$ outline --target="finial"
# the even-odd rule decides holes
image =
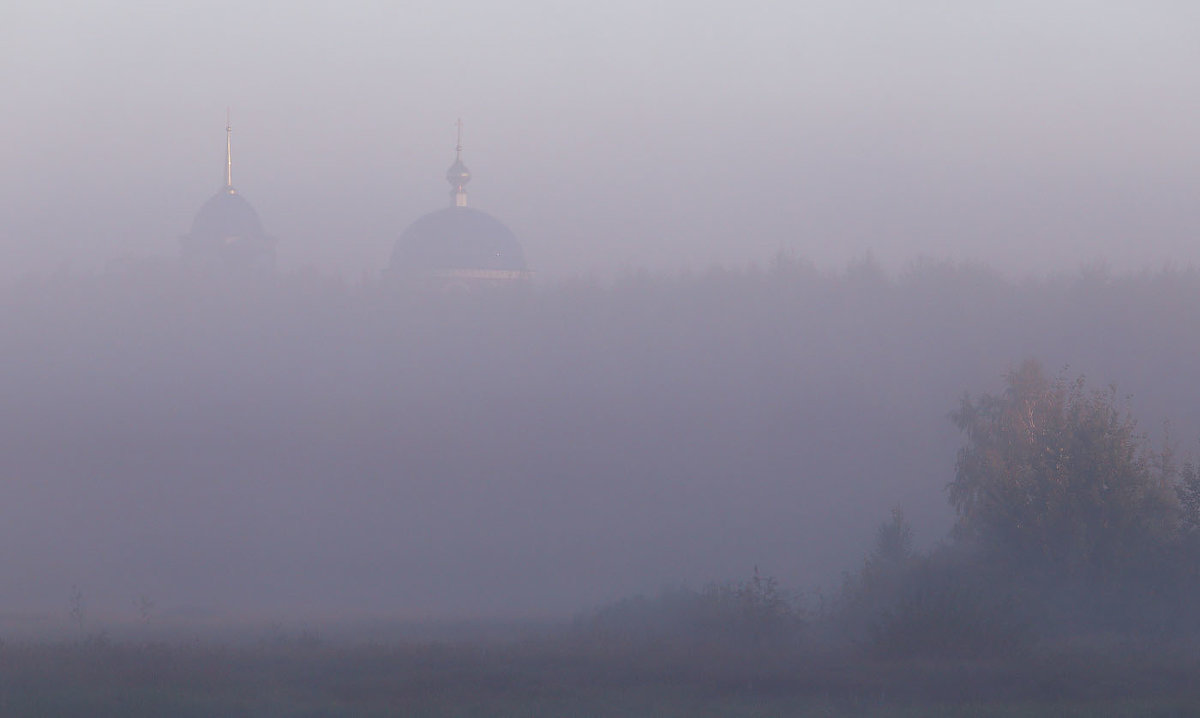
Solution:
[[[459,117],[457,124],[456,158],[451,167],[447,170],[446,177],[452,188],[450,194],[452,207],[466,207],[466,194],[465,185],[472,177],[462,161],[462,121]]]
[[[230,116],[230,109],[227,107],[227,120],[226,124],[227,144],[226,183],[225,188],[227,193],[232,194],[234,193],[232,182],[232,153],[231,138],[232,132]]]

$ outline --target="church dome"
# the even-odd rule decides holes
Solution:
[[[273,270],[275,260],[274,239],[266,235],[256,211],[243,197],[231,189],[223,189],[202,205],[193,222],[191,232],[182,239],[182,254],[185,261],[192,265],[222,271],[241,271],[268,272]]]
[[[258,273],[273,271],[275,262],[275,239],[266,235],[256,211],[232,186],[232,163],[231,128],[227,121],[227,148],[225,186],[201,206],[193,221],[190,233],[181,239],[182,257],[188,264],[208,270]]]
[[[391,256],[390,269],[397,273],[417,273],[421,274],[470,271],[525,272],[526,268],[522,248],[513,233],[504,225],[489,214],[467,207],[454,206],[430,213],[418,219],[404,231],[395,246]]]
[[[474,284],[504,284],[529,277],[520,243],[508,228],[489,214],[467,207],[465,186],[472,177],[462,160],[462,124],[460,119],[455,161],[447,171],[446,178],[451,187],[449,207],[422,216],[404,231],[394,246],[388,269],[392,275],[449,286],[470,286]]]
[[[193,220],[190,236],[212,238],[224,243],[237,241],[243,238],[256,238],[264,235],[260,219],[252,206],[238,193],[223,189],[203,204]]]

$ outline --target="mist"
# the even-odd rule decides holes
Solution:
[[[218,0],[168,3],[10,0],[0,16],[0,482],[0,705],[6,715],[768,715],[1195,713],[1200,539],[1200,245],[1197,66],[1200,7],[1178,2],[775,2],[421,3]]]
[[[0,539],[5,546],[4,614],[17,625],[61,623],[73,588],[85,594],[95,620],[128,618],[138,597],[151,597],[163,620],[560,618],[624,596],[763,571],[802,591],[830,587],[860,564],[879,522],[896,506],[912,519],[923,547],[942,540],[953,519],[944,494],[962,438],[947,417],[964,392],[994,391],[1005,373],[1028,357],[1087,376],[1094,385],[1116,384],[1155,441],[1165,440],[1164,421],[1184,454],[1200,436],[1192,357],[1200,342],[1191,311],[1200,295],[1200,277],[1190,270],[1116,275],[1099,268],[1041,280],[1011,281],[984,267],[926,261],[893,276],[868,259],[833,273],[784,255],[765,268],[678,275],[630,274],[610,284],[582,281],[462,295],[409,292],[382,280],[350,285],[321,275],[287,273],[266,284],[200,280],[169,265],[25,281],[5,288],[0,313],[3,330]]]

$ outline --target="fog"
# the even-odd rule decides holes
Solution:
[[[59,624],[76,589],[96,616],[129,617],[142,597],[177,620],[389,617],[398,619],[561,616],[634,593],[748,575],[757,567],[800,591],[832,586],[860,564],[878,524],[900,505],[926,548],[943,538],[953,519],[944,496],[961,440],[947,416],[964,392],[996,391],[1005,372],[1029,357],[1130,394],[1129,407],[1157,442],[1170,433],[1187,452],[1200,436],[1194,357],[1199,349],[1195,189],[1198,185],[1195,8],[1185,3],[983,2],[952,8],[937,2],[741,3],[737,7],[620,0],[587,9],[540,2],[413,5],[368,2],[18,3],[0,8],[0,133],[0,346],[0,621]],[[518,235],[536,281],[518,290],[447,295],[405,292],[380,275],[398,235],[415,218],[444,205],[456,118],[463,117],[472,206],[493,213]],[[260,283],[201,280],[177,266],[180,237],[223,176],[226,108],[233,119],[234,181],[277,242],[279,275]]]
[[[1200,338],[1191,314],[1200,296],[1200,277],[1190,271],[1113,275],[1100,267],[1044,280],[1011,281],[986,268],[926,261],[892,276],[868,259],[832,273],[785,255],[764,268],[674,276],[631,273],[610,284],[585,281],[461,295],[409,293],[381,280],[350,285],[321,275],[288,273],[262,285],[200,281],[170,265],[29,280],[5,288],[0,307],[3,335],[0,542],[5,544],[3,602],[7,622],[62,622],[74,587],[83,593],[93,616],[130,617],[140,596],[150,597],[161,620],[562,617],[623,595],[764,572],[799,590],[835,588],[842,571],[855,571],[889,509],[902,506],[926,547],[943,538],[952,520],[944,492],[961,438],[947,417],[964,392],[996,391],[1004,373],[1028,356],[1087,376],[1094,386],[1116,381],[1145,430],[1160,440],[1167,420],[1182,452],[1194,450],[1200,431],[1194,361]]]
[[[282,268],[311,267],[353,280],[379,271],[403,226],[446,201],[441,176],[452,157],[455,118],[466,121],[466,159],[474,174],[471,204],[499,216],[521,237],[533,267],[544,279],[764,263],[782,248],[834,271],[869,251],[894,272],[917,255],[983,262],[1015,277],[1103,261],[1121,270],[1195,262],[1197,151],[1193,136],[1198,100],[1194,81],[1196,8],[1187,3],[979,2],[956,8],[937,2],[682,3],[617,1],[589,8],[528,1],[496,5],[470,0],[455,3],[179,2],[166,6],[134,2],[8,2],[0,12],[0,131],[11,140],[0,147],[0,270],[7,278],[56,270],[96,271],[115,257],[173,256],[196,208],[220,185],[225,109],[233,109],[236,184],[279,241]]]

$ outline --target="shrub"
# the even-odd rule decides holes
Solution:
[[[603,607],[580,622],[585,632],[593,638],[624,646],[649,645],[687,650],[702,646],[733,650],[791,646],[798,642],[804,623],[798,601],[784,593],[775,578],[761,576],[756,568],[753,577],[744,581],[711,583],[699,591],[686,588],[665,591],[652,598],[641,596],[621,600]]]
[[[908,586],[877,614],[869,626],[869,647],[874,654],[890,658],[972,658],[1004,656],[1025,651],[1032,645],[1033,635],[1010,593],[994,593],[988,587],[974,584],[969,576],[957,575],[952,571],[940,572],[926,569],[917,572]]]

